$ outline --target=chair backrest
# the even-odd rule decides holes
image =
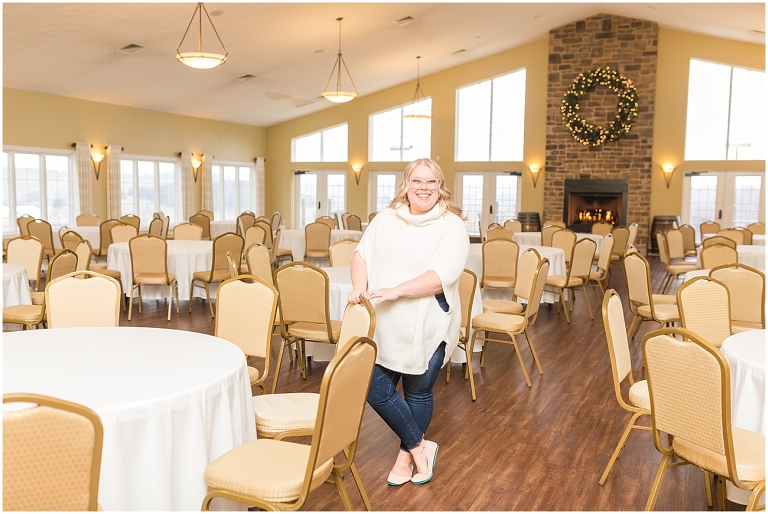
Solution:
[[[582,278],[585,284],[588,280],[590,273],[597,245],[595,241],[589,238],[578,240],[572,248],[572,255],[568,272],[568,277],[577,277]]]
[[[565,222],[556,220],[548,220],[543,223],[543,226],[556,226],[561,228],[565,230],[566,226]]]
[[[140,217],[133,214],[128,214],[121,217],[120,220],[122,222],[134,226],[138,232],[140,225]]]
[[[29,214],[25,214],[17,218],[17,223],[19,227],[20,233],[21,236],[29,235],[28,224],[32,222],[35,218]]]
[[[264,243],[266,247],[271,249],[273,245],[273,234],[271,226],[269,222],[261,219],[257,219],[254,223],[254,225],[260,226],[264,231],[265,234]]]
[[[683,246],[684,252],[694,251],[696,250],[695,235],[695,229],[691,225],[685,224],[680,226],[678,230],[679,230],[682,236],[683,242]]]
[[[747,228],[749,230],[754,234],[757,235],[765,235],[765,223],[761,222],[756,222],[748,225]]]
[[[486,287],[486,280],[492,277],[495,279],[515,279],[517,272],[519,249],[519,245],[510,239],[493,239],[485,242],[482,246],[482,259],[483,264],[481,282],[481,287]]]
[[[337,220],[335,217],[329,216],[321,216],[317,218],[316,218],[315,222],[322,223],[323,223],[329,226],[330,228],[335,229],[337,228]]]
[[[640,305],[652,305],[652,298],[650,278],[650,267],[647,260],[637,252],[633,252],[625,254],[624,261],[625,274],[627,279],[628,297],[630,301]]]
[[[117,243],[126,242],[138,235],[138,229],[133,225],[125,223],[117,224],[111,227],[110,232],[112,243]]]
[[[197,214],[201,214],[209,218],[209,220],[213,220],[214,218],[214,214],[212,211],[208,210],[201,210],[197,212],[199,213]]]
[[[738,227],[733,230],[737,230],[743,234],[743,243],[741,244],[748,245],[752,245],[753,243],[753,234],[749,229],[741,227]]]
[[[489,241],[497,239],[502,239],[513,240],[513,233],[510,231],[500,226],[495,226],[497,227],[489,228],[486,234],[486,241]]]
[[[163,239],[167,239],[167,237],[169,229],[170,220],[170,216],[165,216],[161,219],[163,219],[163,224],[160,236]]]
[[[112,243],[111,234],[111,230],[112,226],[123,223],[117,219],[110,219],[101,223],[99,232],[100,236],[100,255],[107,255],[109,245]]]
[[[318,267],[302,261],[295,261],[284,265],[277,269],[274,275],[275,285],[280,293],[281,303],[281,323],[284,328],[287,323],[300,321],[326,325],[330,337],[331,330],[329,304],[329,280],[327,274]]]
[[[189,219],[190,223],[198,225],[202,228],[202,238],[206,240],[210,240],[210,224],[211,218],[203,214],[198,213],[193,215]]]
[[[305,245],[306,251],[329,251],[330,244],[331,228],[330,224],[319,222],[316,222],[305,225]]]
[[[630,232],[628,228],[619,226],[621,227],[615,227],[612,231],[612,235],[614,236],[614,240],[613,255],[623,256],[629,243],[629,238]]]
[[[352,213],[346,212],[341,215],[341,228],[346,229],[348,229],[347,223],[347,219],[350,215]]]
[[[266,233],[263,226],[257,224],[247,228],[245,231],[244,248],[249,248],[252,244],[257,243],[264,245],[265,243]]]
[[[331,267],[338,266],[350,266],[351,264],[353,255],[357,248],[359,241],[351,238],[346,238],[333,243],[329,248],[329,258]]]
[[[644,337],[642,345],[651,404],[652,428],[655,446],[662,452],[663,445],[661,433],[666,433],[671,437],[677,437],[710,452],[724,457],[727,471],[723,476],[733,481],[737,487],[742,487],[736,474],[731,417],[731,387],[730,370],[723,353],[688,330],[680,328],[670,328],[651,332]],[[683,336],[681,340],[673,336]]]
[[[631,223],[628,228],[629,230],[629,234],[628,238],[627,245],[634,245],[637,237],[637,234],[639,227],[637,223]]]
[[[27,224],[29,235],[38,239],[44,244],[44,255],[48,255],[50,256],[54,254],[54,248],[52,227],[48,221],[40,219],[36,219]]]
[[[519,220],[515,219],[513,220],[509,220],[505,221],[503,227],[513,233],[513,235],[518,232],[522,232],[522,224]]]
[[[671,263],[667,247],[667,241],[664,233],[657,231],[656,235],[660,261],[665,269],[668,268]]]
[[[248,270],[248,274],[254,275],[273,286],[274,280],[272,273],[271,258],[271,251],[262,244],[254,243],[246,249],[245,253]]]
[[[236,221],[236,234],[241,235],[243,231],[254,224],[256,220],[256,216],[250,211],[245,211],[239,215]]]
[[[685,255],[684,239],[683,234],[679,229],[671,229],[664,234],[666,239],[668,256],[671,261],[678,259],[684,259]]]
[[[96,511],[99,507],[97,503],[103,438],[103,426],[97,414],[85,406],[47,396],[25,393],[3,395],[3,403],[32,403],[34,407],[3,411],[3,509],[7,511],[55,511],[59,510]]]
[[[68,249],[64,249],[50,259],[46,278],[46,282],[48,283],[59,277],[69,274],[77,270],[77,265],[78,259],[77,254],[73,251]]]
[[[156,236],[149,234],[144,234],[133,238],[129,242],[129,249],[133,274],[142,273],[154,273],[165,274],[166,278],[165,284],[169,283],[167,268],[167,244],[165,240]]]
[[[734,264],[738,262],[738,253],[736,249],[729,246],[719,244],[715,244],[703,248],[700,255],[701,265],[702,269],[709,269],[728,264]]]
[[[174,227],[174,240],[202,240],[203,234],[203,229],[198,225],[190,223],[182,223]]]
[[[76,226],[99,226],[99,217],[94,214],[81,214],[76,217]]]
[[[92,254],[92,249],[91,245],[89,241],[84,238],[76,247],[74,250],[77,256],[77,266],[76,270],[79,271],[88,270],[90,266],[90,262]]]
[[[346,225],[345,225],[348,230],[352,230],[361,231],[362,229],[362,222],[359,216],[350,213],[346,220]]]
[[[369,214],[368,219],[369,224],[379,212],[373,212]]]
[[[244,239],[240,236],[231,232],[227,232],[216,237],[213,242],[212,261],[211,273],[209,281],[213,282],[214,272],[218,270],[228,270],[227,252],[231,252],[233,257],[242,255],[244,244]]]
[[[559,248],[563,250],[566,262],[571,263],[572,254],[577,238],[576,234],[572,231],[567,229],[563,229],[553,233],[551,245],[554,248]]]
[[[717,232],[717,236],[724,237],[730,239],[736,243],[737,245],[741,245],[745,244],[743,231],[735,229],[725,229]]]
[[[335,349],[337,353],[346,344],[360,337],[365,337],[372,338],[375,330],[376,316],[373,308],[369,301],[365,298],[361,297],[361,304],[347,304],[342,320],[339,339]]]
[[[273,266],[277,263],[277,253],[279,246],[281,235],[281,229],[278,228],[275,232],[274,237],[273,243],[271,248],[268,248],[270,252],[270,260]]]
[[[681,285],[676,294],[678,307],[682,326],[698,335],[702,339],[715,346],[720,347],[725,339],[731,335],[730,308],[730,300],[727,286],[721,282],[710,277],[699,276],[685,282]]]
[[[636,410],[624,401],[621,389],[621,383],[628,378],[633,381],[631,358],[623,309],[620,296],[614,289],[608,289],[605,294],[602,305],[602,314],[614,384],[614,389],[619,405],[628,410]]]
[[[761,271],[746,265],[737,263],[723,265],[710,269],[709,276],[725,284],[729,291],[731,320],[741,322],[758,324],[764,329],[766,328],[765,317],[765,307],[766,281],[765,274]]]
[[[537,269],[541,260],[540,254],[532,247],[523,252],[519,259],[517,270],[517,274],[514,291],[516,296],[530,302],[530,295],[533,287]]]
[[[554,233],[555,233],[564,229],[560,227],[553,225],[547,225],[542,228],[541,232],[542,246],[552,246],[552,240]]]
[[[597,265],[598,270],[605,271],[609,269],[610,263],[610,259],[612,252],[615,240],[612,234],[606,234],[603,239]]]
[[[477,286],[477,276],[470,270],[464,268],[459,280],[459,290],[461,321],[461,325],[460,342],[467,343],[471,333],[472,307],[474,300],[475,291]]]
[[[45,294],[48,322],[49,329],[75,327],[119,327],[120,298],[122,295],[122,289],[120,283],[113,278],[93,271],[74,271],[52,281],[46,285]]]
[[[215,336],[225,339],[237,345],[245,355],[264,359],[264,375],[268,374],[271,354],[271,341],[278,301],[278,293],[274,286],[253,275],[240,275],[239,277],[227,279],[220,284],[217,291],[216,300]]]
[[[721,228],[718,222],[711,221],[707,221],[700,224],[700,233],[702,237],[706,234],[713,234],[718,232]]]
[[[155,235],[162,237],[162,230],[164,222],[162,218],[157,217],[152,219],[150,223],[148,233]]]
[[[702,247],[706,248],[717,244],[729,246],[736,250],[737,244],[733,239],[720,236],[712,236],[707,238],[702,241]]]
[[[33,237],[27,235],[11,239],[8,243],[6,250],[6,263],[18,265],[24,267],[29,281],[35,281],[36,286],[39,285],[44,247],[41,241]]]
[[[604,236],[611,233],[612,229],[612,225],[605,221],[598,221],[592,225],[591,229],[591,233],[599,235]]]
[[[226,253],[227,265],[230,274],[230,278],[235,278],[239,276],[239,270],[240,266],[239,264],[240,258],[233,256],[231,252],[227,251]]]
[[[279,229],[280,228],[281,218],[281,214],[279,211],[275,211],[272,216],[270,220],[270,225],[273,232]]]
[[[541,299],[550,267],[549,259],[541,258],[538,264],[533,281],[532,286],[524,316],[528,325],[533,325],[536,320],[538,311],[540,307]]]
[[[74,250],[83,240],[82,236],[76,232],[72,230],[68,230],[62,235],[60,239],[62,248],[67,249]]]

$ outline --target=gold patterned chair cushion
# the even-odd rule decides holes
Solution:
[[[652,294],[652,298],[655,305],[677,305],[677,299],[676,295]]]
[[[314,429],[319,401],[319,394],[313,393],[286,393],[284,394],[273,394],[254,396],[252,400],[257,431],[259,435],[272,436],[291,430],[309,430]]]
[[[515,286],[515,277],[510,277],[484,276],[483,279],[483,287],[511,288]]]
[[[765,436],[737,427],[733,427],[733,442],[736,461],[736,473],[740,480],[747,481],[760,481],[765,480]],[[678,455],[700,467],[708,469],[721,476],[728,476],[728,472],[725,457],[692,442],[684,440],[676,436],[673,440],[673,448]]]
[[[630,388],[628,394],[631,403],[636,406],[647,410],[651,409],[649,389],[648,388],[648,384],[646,380],[642,380],[634,383]]]
[[[40,319],[42,309],[44,305],[17,305],[3,308],[3,322],[7,323],[30,324]]]
[[[482,301],[483,311],[488,312],[507,314],[519,314],[523,312],[524,306],[519,302],[508,300],[499,300],[490,299]]]
[[[228,268],[223,270],[215,270],[213,273],[213,280],[210,282],[220,282],[230,278],[230,273]],[[204,271],[197,271],[193,273],[193,278],[199,280],[206,282],[210,279],[211,273],[209,269]]]
[[[679,321],[680,319],[679,311],[677,305],[662,304],[658,305],[654,305],[654,310],[656,315],[655,319],[661,322],[674,321]],[[649,304],[638,307],[638,313],[645,318],[653,319]]]
[[[295,337],[303,339],[315,341],[327,340],[327,334],[326,325],[306,322],[297,322],[289,326],[288,332]],[[331,320],[332,333],[335,341],[339,339],[341,328],[341,321]]]
[[[167,285],[166,279],[166,275],[163,273],[137,273],[134,278],[134,282],[149,285]],[[173,283],[175,279],[175,275],[169,273],[168,278],[169,282]]]
[[[752,330],[759,330],[763,328],[761,323],[756,323],[743,321],[731,320],[731,326],[733,334],[737,333],[744,332]]]
[[[552,275],[547,277],[546,281],[546,285],[554,286],[563,288],[570,287],[575,287],[579,286],[583,284],[583,280],[578,277],[568,277],[564,275]]]
[[[472,320],[472,328],[476,330],[483,330],[500,332],[511,331],[519,331],[523,326],[525,320],[524,316],[503,314],[488,312],[477,315]]]
[[[669,273],[673,274],[673,275],[685,273],[691,271],[700,269],[697,263],[677,263],[675,264],[669,264],[668,269]]]

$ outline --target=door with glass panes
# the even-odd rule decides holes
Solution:
[[[403,171],[371,171],[370,188],[370,200],[369,198],[370,211],[368,214],[381,211],[389,205],[396,195],[397,188],[402,180]]]
[[[455,189],[456,202],[462,209],[463,214],[467,219],[466,224],[469,235],[480,236],[480,225],[485,230],[489,224],[494,222],[502,225],[507,220],[517,218],[520,204],[520,174],[515,172],[493,171],[458,171]]]
[[[294,228],[303,228],[320,216],[336,216],[340,223],[342,214],[346,211],[345,197],[346,191],[346,173],[342,171],[294,171]]]
[[[706,221],[717,221],[722,228],[745,227],[751,223],[765,220],[764,188],[765,188],[764,172],[732,172],[688,172],[685,177],[684,186],[682,222],[695,227],[697,240],[700,241],[699,225]]]

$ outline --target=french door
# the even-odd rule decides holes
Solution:
[[[745,227],[751,223],[765,220],[765,204],[763,200],[765,189],[765,172],[691,172],[687,173],[684,181],[682,222],[692,225],[696,231],[697,240],[700,240],[699,225],[706,221],[717,221],[722,228],[737,227]]]
[[[379,212],[388,206],[396,194],[397,188],[402,180],[403,171],[371,171],[370,188],[370,199],[369,197],[370,212]]]
[[[490,223],[495,222],[501,225],[507,220],[517,218],[520,202],[521,189],[519,173],[496,171],[458,171],[454,194],[456,203],[462,207],[463,215],[467,218],[466,225],[469,234],[475,236],[480,235],[480,225],[485,229]]]
[[[342,171],[294,171],[294,211],[293,215],[294,223],[294,228],[303,228],[320,216],[332,216],[336,215],[339,220],[346,210],[345,198],[346,192],[346,173]]]

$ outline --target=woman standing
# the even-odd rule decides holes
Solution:
[[[423,438],[433,413],[433,387],[440,369],[449,359],[457,345],[461,320],[458,285],[469,251],[469,239],[460,209],[451,202],[451,192],[446,188],[443,172],[433,160],[424,158],[408,164],[394,201],[375,217],[366,230],[352,259],[351,270],[353,289],[348,298],[350,303],[359,303],[362,295],[376,305],[376,327],[374,336],[378,349],[376,364],[368,398],[368,402],[400,439],[400,450],[387,482],[394,487],[410,481],[420,485],[431,480],[439,445]],[[395,387],[402,378],[404,394],[401,398]]]

